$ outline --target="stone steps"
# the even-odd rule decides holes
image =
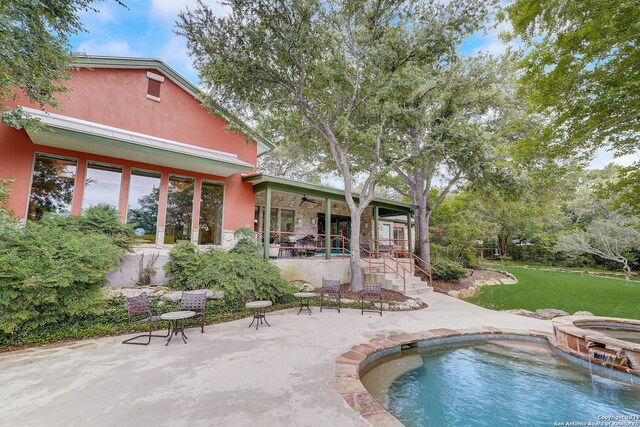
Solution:
[[[395,273],[385,273],[381,271],[377,272],[373,271],[371,273],[367,272],[363,272],[364,281],[372,283],[380,283],[384,289],[404,293],[408,296],[419,295],[425,293],[430,292],[434,289],[428,285],[428,283],[423,281],[420,277],[412,276],[406,278],[406,293],[403,279]]]

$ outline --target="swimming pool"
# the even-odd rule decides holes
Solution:
[[[551,425],[555,422],[572,422],[583,423],[603,421],[601,417],[620,416],[630,417],[629,421],[640,422],[632,417],[640,415],[640,386],[608,379],[605,374],[591,376],[589,370],[557,356],[548,344],[505,340],[427,347],[402,351],[369,364],[362,373],[361,381],[370,394],[406,426],[527,425]]]

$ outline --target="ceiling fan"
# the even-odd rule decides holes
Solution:
[[[305,196],[307,195],[303,195],[301,199],[300,205],[304,204],[306,202],[314,204],[316,203],[316,200],[310,199]]]

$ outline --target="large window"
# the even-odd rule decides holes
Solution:
[[[193,212],[194,184],[195,182],[193,178],[189,178],[170,175],[168,185],[168,197],[166,213],[165,244],[171,244],[190,240]]]
[[[289,210],[281,209],[280,226],[280,231],[285,232],[294,232],[294,210]],[[289,236],[285,236],[285,238],[287,237]]]
[[[63,158],[41,154],[36,154],[34,164],[28,214],[28,220],[37,220],[42,218],[44,214],[49,212],[58,213],[70,213],[72,205],[77,167],[77,160]]]
[[[199,244],[214,244],[221,245],[224,186],[218,183],[206,181],[202,181],[200,209],[199,238]]]
[[[133,225],[136,238],[142,243],[154,243],[156,238],[156,232],[158,212],[159,197],[161,181],[161,174],[157,172],[152,172],[133,169],[131,173],[128,204],[127,209],[127,223]]]
[[[114,209],[118,210],[122,175],[122,167],[109,165],[95,162],[89,162],[87,168],[84,193],[82,208],[86,209],[93,206],[100,205],[107,205]]]

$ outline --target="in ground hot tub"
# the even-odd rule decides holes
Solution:
[[[566,316],[556,318],[552,321],[558,348],[575,356],[619,371],[636,375],[640,375],[640,321],[631,319],[599,317],[591,316]]]

